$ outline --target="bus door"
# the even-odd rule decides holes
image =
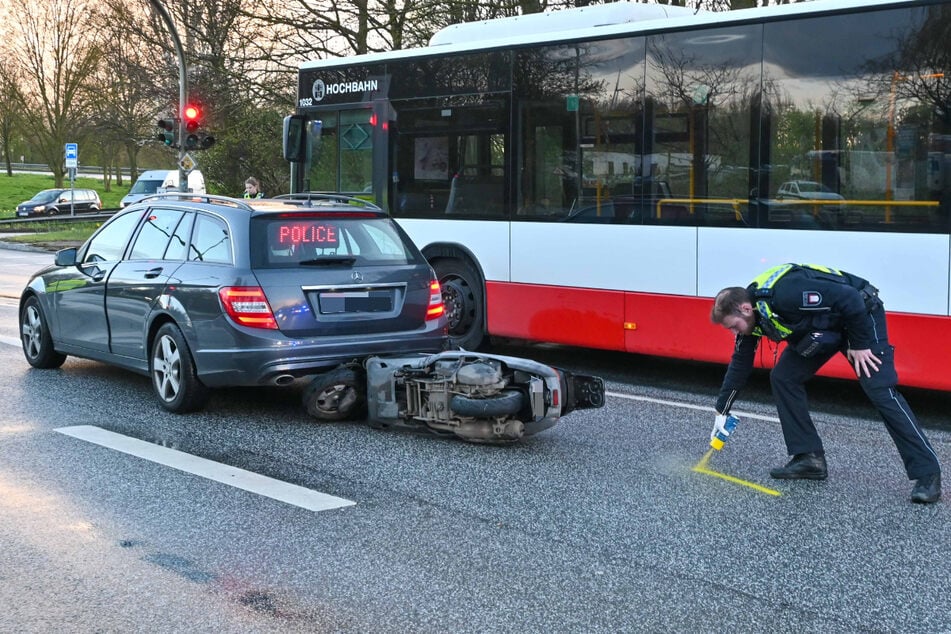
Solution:
[[[385,100],[351,109],[322,110],[309,113],[306,117],[297,117],[300,129],[295,132],[305,137],[300,142],[304,153],[293,182],[292,191],[341,192],[380,202],[385,187],[386,131],[388,125]],[[293,147],[295,141],[287,143]]]

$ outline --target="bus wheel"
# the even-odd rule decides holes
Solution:
[[[478,350],[484,340],[484,293],[481,280],[472,268],[458,259],[437,259],[432,263],[441,286],[443,300],[449,322],[449,332],[452,344],[466,350]]]

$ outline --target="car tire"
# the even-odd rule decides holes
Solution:
[[[488,398],[472,398],[461,395],[456,395],[451,398],[450,403],[451,410],[461,416],[477,418],[490,418],[502,416],[509,416],[515,414],[523,408],[523,396],[521,392],[514,390],[505,390],[499,394]]]
[[[441,287],[442,296],[449,324],[449,334],[452,345],[465,350],[476,351],[485,343],[484,321],[484,293],[481,278],[469,265],[460,260],[452,258],[441,258],[433,261],[433,266]]]
[[[26,300],[20,313],[20,324],[21,342],[26,359],[31,366],[40,369],[54,369],[62,366],[67,356],[55,351],[49,329],[39,301],[34,295]]]
[[[172,413],[185,413],[201,409],[207,401],[209,394],[208,388],[199,380],[192,356],[183,335],[178,327],[172,323],[166,323],[157,331],[151,350],[149,366],[153,389],[162,407]]]
[[[366,380],[364,374],[351,367],[343,366],[316,376],[305,389],[302,399],[305,409],[311,416],[324,421],[340,421],[356,418],[365,412],[367,399]]]
[[[59,214],[59,209],[55,207],[51,207],[47,212],[49,216],[55,216]]]

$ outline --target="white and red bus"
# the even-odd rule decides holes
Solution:
[[[721,287],[746,284],[764,269],[785,262],[815,263],[855,272],[882,289],[902,383],[928,388],[951,389],[951,3],[933,0],[818,0],[769,8],[713,13],[625,2],[450,27],[436,34],[428,47],[304,63],[300,68],[298,112],[285,121],[285,156],[292,161],[292,191],[347,191],[374,199],[394,215],[430,259],[443,285],[456,343],[474,350],[489,335],[722,363],[732,351],[729,333],[708,323],[712,297]],[[763,345],[758,363],[768,368],[775,358],[771,346]],[[850,377],[847,363],[835,362],[825,374]]]

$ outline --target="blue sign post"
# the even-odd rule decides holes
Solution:
[[[76,170],[78,166],[78,143],[65,143],[65,166],[69,173],[71,193],[70,194],[70,216],[74,215],[74,185]]]
[[[65,153],[66,167],[77,167],[78,159],[78,143],[65,143]]]

